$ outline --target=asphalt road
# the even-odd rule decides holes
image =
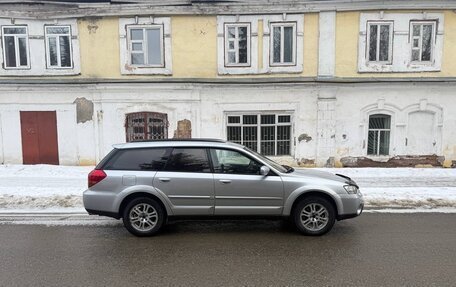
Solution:
[[[456,286],[456,214],[364,214],[358,218],[337,223],[333,230],[324,237],[307,237],[299,235],[288,225],[280,221],[197,221],[171,223],[159,236],[151,238],[134,238],[121,225],[81,226],[56,226],[0,224],[0,286]]]

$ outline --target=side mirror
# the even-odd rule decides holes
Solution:
[[[262,166],[261,166],[260,170],[260,174],[264,176],[267,176],[269,174],[270,170],[270,168],[264,165]]]

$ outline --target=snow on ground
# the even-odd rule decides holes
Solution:
[[[395,210],[401,209],[430,210],[436,211],[441,210],[456,212],[456,169],[428,168],[347,168],[340,169],[334,168],[320,168],[319,170],[343,174],[351,177],[359,184],[361,191],[365,196],[366,208],[370,209]],[[45,212],[51,213],[62,212],[84,213],[82,202],[82,193],[87,187],[87,175],[94,167],[55,166],[49,165],[0,165],[0,213]]]

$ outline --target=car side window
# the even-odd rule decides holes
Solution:
[[[210,149],[211,157],[214,169],[214,173],[235,174],[256,175],[260,175],[260,169],[262,165],[256,161],[248,157],[237,151],[224,149]]]
[[[142,148],[140,149],[120,149],[108,160],[103,169],[110,170],[143,170],[158,171],[162,169],[166,163],[168,159],[169,154],[171,150],[166,148]]]
[[[164,169],[165,171],[184,172],[210,173],[211,171],[206,150],[207,149],[201,148],[174,148],[170,156],[170,158]]]

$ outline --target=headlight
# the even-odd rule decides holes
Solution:
[[[357,187],[353,185],[345,185],[344,188],[349,194],[356,194],[358,191],[358,187]]]

